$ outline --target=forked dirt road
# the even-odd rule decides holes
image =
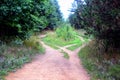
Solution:
[[[42,42],[43,45],[46,49],[46,51],[44,55],[40,55],[36,56],[34,60],[30,63],[25,64],[20,70],[19,68],[16,72],[10,73],[7,77],[6,75],[6,80],[90,80],[90,78],[89,73],[88,75],[86,71],[83,67],[80,60],[79,59],[77,55],[78,51],[83,47],[85,46],[82,46],[74,51],[67,50],[66,47],[59,48],[61,49],[68,53],[70,57],[71,58],[67,59],[64,58],[62,53],[60,53],[60,51],[54,49],[46,45]]]

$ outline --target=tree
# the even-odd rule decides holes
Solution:
[[[1,4],[0,7],[0,36],[18,36],[22,38],[25,38],[29,36],[33,33],[37,31],[42,30],[47,27],[53,27],[58,25],[58,24],[62,19],[61,14],[59,8],[59,7],[56,0],[1,0],[0,3]]]
[[[54,29],[54,28],[59,26],[59,24],[63,21],[62,16],[62,12],[61,14],[60,8],[58,4],[57,0],[51,0],[49,8],[50,6],[51,10],[50,8],[51,12],[52,13],[48,15],[48,17],[47,15],[49,24],[48,26],[50,29]]]
[[[84,29],[86,29],[88,34],[93,34],[98,41],[98,42],[103,43],[104,43],[105,51],[108,51],[111,47],[115,49],[119,49],[120,47],[120,37],[119,39],[120,35],[120,13],[119,15],[120,11],[120,1],[118,0],[83,0],[85,1],[81,0],[75,0],[77,4],[77,9],[75,9],[75,13],[72,15],[77,16],[75,19],[76,20],[79,22],[74,24],[74,25],[79,23],[79,25],[84,27]],[[71,18],[70,20],[72,20]]]

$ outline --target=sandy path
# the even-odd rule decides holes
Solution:
[[[42,42],[43,45],[46,49],[46,53],[44,55],[40,55],[36,56],[34,60],[30,63],[25,64],[23,67],[15,72],[11,73],[7,76],[6,75],[6,80],[90,80],[90,77],[89,76],[83,67],[78,57],[77,56],[78,51],[83,47],[85,46],[83,46],[81,47],[72,52],[72,51],[66,49],[65,47],[61,48],[63,50],[69,54],[70,58],[71,59],[66,59],[64,58],[62,53],[59,52],[59,51],[52,48],[46,45]]]

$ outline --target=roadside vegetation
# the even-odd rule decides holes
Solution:
[[[67,59],[71,58],[69,56],[69,54],[62,50],[61,53],[63,53],[63,57]]]
[[[67,49],[73,50],[77,49],[79,47],[84,43],[86,42],[84,41],[82,41],[79,37],[79,36],[76,30],[73,28],[68,24],[64,24],[60,26],[61,27],[56,28],[55,32],[50,32],[46,35],[47,36],[42,39],[47,45],[48,45],[56,49],[58,49],[58,46],[63,47],[63,46],[75,44],[75,46],[71,46],[71,47]],[[81,37],[84,38],[82,39],[87,41],[87,38]]]
[[[73,7],[70,11],[75,12],[69,16],[69,21],[71,24],[71,25],[75,27],[75,29],[82,29],[86,30],[86,32],[85,34],[89,35],[95,40],[92,40],[92,43],[88,44],[90,46],[87,46],[83,49],[80,51],[79,56],[82,60],[84,65],[88,70],[91,75],[93,76],[93,80],[120,80],[120,13],[120,1],[118,0],[74,0],[75,2]]]
[[[52,30],[58,25],[62,22],[62,15],[59,9],[59,4],[58,6],[57,0],[1,0],[0,3],[1,7],[0,5],[0,80],[3,80],[4,76],[8,74],[8,72],[15,71],[19,68],[23,66],[22,65],[28,62],[30,62],[33,57],[38,54],[44,53],[44,49],[40,42],[40,39],[35,35],[34,34],[38,33],[38,35],[41,31],[50,29]]]
[[[95,42],[96,41],[91,41],[93,42],[90,42],[87,46],[82,49],[81,50],[78,54],[78,55],[82,61],[82,62],[84,66],[87,70],[91,76],[92,79],[90,80],[98,80],[96,79],[105,80],[119,80],[120,78],[120,66],[119,61],[120,57],[119,53],[114,53],[116,52],[115,50],[113,55],[113,53],[109,53],[108,55],[108,53],[101,55],[101,53],[99,53],[98,48]]]
[[[4,76],[10,72],[10,71],[14,71],[18,68],[22,67],[23,64],[29,62],[33,57],[34,56],[40,53],[44,53],[44,48],[43,48],[37,35],[33,35],[38,33],[39,35],[42,31],[46,31],[46,36],[41,39],[43,41],[48,45],[56,49],[60,49],[58,48],[61,47],[68,45],[74,45],[66,48],[70,50],[75,50],[83,44],[90,42],[87,46],[80,51],[78,55],[83,62],[82,61],[83,64],[91,75],[93,80],[120,80],[120,1],[118,0],[74,0],[73,7],[71,10],[72,12],[67,21],[65,22],[62,17],[62,14],[59,8],[60,8],[58,4],[57,0],[1,0],[0,3],[0,58],[0,80],[3,80]],[[69,58],[69,55],[67,53],[63,52],[65,58]],[[48,30],[52,32],[47,32]]]
[[[4,80],[4,76],[8,74],[8,72],[15,71],[19,68],[21,68],[23,64],[30,62],[34,56],[38,54],[42,54],[44,53],[44,49],[40,43],[39,40],[40,39],[35,36],[33,36],[28,39],[24,41],[20,40],[18,42],[17,38],[15,41],[13,41],[10,43],[9,44],[3,43],[0,44],[1,45],[0,48],[0,80]]]

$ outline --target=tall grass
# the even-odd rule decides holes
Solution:
[[[33,48],[41,52],[44,52],[44,49],[41,43],[40,42],[40,38],[39,38],[36,36],[31,36],[30,38],[25,40],[24,42],[25,46]]]
[[[97,47],[94,45],[94,41],[91,42],[91,43],[82,49],[81,50],[78,54],[80,58],[81,59],[84,66],[88,71],[90,74],[92,78],[90,79],[93,80],[99,80],[97,79],[102,80],[120,80],[120,61],[119,63],[120,59],[120,55],[118,53],[116,56],[116,60],[114,57],[115,55],[112,55],[112,58],[111,55],[105,54],[107,55],[101,54],[103,55],[98,54],[98,50],[94,47]]]
[[[72,40],[75,39],[77,33],[76,33],[75,29],[68,24],[62,24],[61,27],[58,27],[55,32],[56,32],[57,37],[64,39],[66,41]]]

